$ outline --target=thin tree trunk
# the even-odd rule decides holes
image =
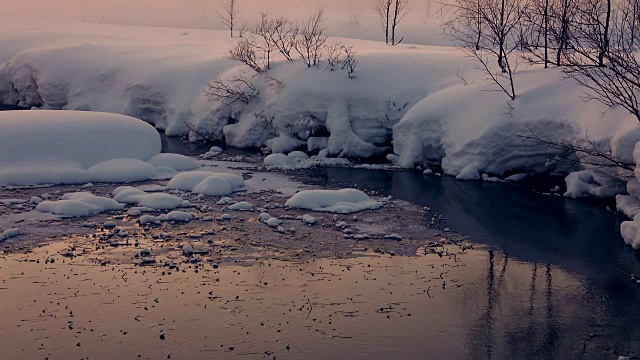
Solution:
[[[604,58],[605,54],[609,51],[609,29],[610,25],[611,7],[611,0],[607,0],[607,10],[603,37],[600,52],[598,58],[598,66],[604,67]]]
[[[544,19],[544,67],[548,69],[548,16],[548,12],[549,0],[545,0]]]

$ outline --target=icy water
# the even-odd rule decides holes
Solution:
[[[486,245],[492,250],[482,267],[468,270],[482,272],[485,276],[476,287],[486,289],[484,294],[473,293],[460,301],[477,305],[476,312],[468,314],[470,327],[466,343],[485,340],[486,358],[492,358],[492,352],[516,358],[603,358],[611,350],[611,359],[617,354],[640,356],[640,337],[635,330],[640,322],[640,287],[630,280],[630,274],[640,274],[640,253],[624,245],[619,233],[620,218],[605,207],[585,201],[544,196],[521,186],[475,182],[461,182],[447,177],[425,176],[419,173],[404,171],[381,171],[339,168],[311,169],[307,176],[315,182],[372,190],[429,207],[444,214],[449,220],[448,226],[469,237],[472,242]],[[484,358],[470,349],[473,358]]]
[[[466,290],[447,300],[452,302],[440,317],[431,314],[424,319],[430,325],[414,327],[412,331],[425,332],[424,344],[415,344],[416,336],[401,340],[393,336],[387,338],[405,346],[423,349],[425,358],[445,356],[448,348],[451,356],[467,358],[528,358],[583,358],[590,359],[615,358],[619,355],[640,357],[640,334],[635,330],[640,322],[640,286],[631,280],[631,274],[640,274],[640,253],[624,245],[619,233],[621,218],[602,205],[587,201],[546,196],[520,185],[457,181],[448,177],[425,176],[418,172],[369,170],[342,168],[319,168],[292,174],[298,180],[335,187],[355,187],[378,192],[428,207],[445,215],[451,228],[470,238],[471,242],[486,246],[486,252],[476,253],[466,265],[468,276]],[[430,334],[432,330],[443,336],[440,345]]]

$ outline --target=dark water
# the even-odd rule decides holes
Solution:
[[[417,172],[403,171],[382,171],[336,168],[308,170],[308,175],[316,182],[373,190],[429,207],[434,211],[441,211],[449,220],[449,227],[471,238],[472,242],[488,245],[493,250],[487,258],[487,265],[482,270],[486,283],[476,285],[487,289],[486,299],[478,302],[484,309],[475,315],[481,317],[477,331],[485,335],[497,320],[509,334],[502,334],[504,343],[495,344],[495,353],[517,358],[614,358],[615,354],[640,356],[640,336],[636,330],[640,325],[640,287],[630,280],[630,274],[640,274],[640,253],[623,244],[619,231],[620,217],[608,210],[604,205],[582,200],[549,197],[533,192],[524,186],[475,182],[463,182],[447,177],[425,176]],[[522,322],[526,306],[507,300],[526,298],[536,283],[544,285],[536,291],[547,300],[535,306],[544,308],[543,315],[552,317],[547,323],[538,324],[536,332],[525,326],[515,326]],[[515,285],[497,288],[498,278],[503,278]],[[472,357],[502,358],[489,354],[480,354],[475,350]],[[504,301],[500,308],[491,300],[499,295]],[[570,277],[574,281],[563,281],[555,274]],[[536,355],[522,353],[529,348],[536,351]],[[507,268],[509,261],[518,263]],[[576,347],[586,337],[584,344]]]
[[[630,274],[640,274],[640,253],[623,244],[619,230],[621,217],[607,209],[605,205],[588,201],[545,196],[533,191],[529,186],[458,181],[448,177],[424,176],[420,172],[367,170],[342,168],[320,168],[291,173],[296,178],[318,184],[373,190],[431,208],[444,214],[448,220],[447,226],[470,238],[472,242],[490,247],[484,262],[469,261],[469,276],[466,295],[453,305],[467,310],[461,311],[462,326],[439,322],[432,325],[449,330],[442,333],[465,337],[460,339],[446,338],[443,345],[433,346],[439,349],[459,346],[465,349],[457,352],[467,358],[510,359],[616,359],[618,355],[640,357],[640,286],[630,280]],[[164,139],[165,150],[191,155],[205,152],[211,146],[185,144],[175,139]]]

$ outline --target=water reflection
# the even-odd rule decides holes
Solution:
[[[543,196],[516,185],[475,182],[463,182],[447,177],[424,176],[416,172],[402,171],[395,172],[340,168],[310,169],[310,174],[319,181],[380,191],[385,194],[426,206],[443,213],[449,220],[450,227],[472,237],[474,241],[493,246],[521,260],[540,263],[560,264],[564,267],[594,274],[602,274],[602,270],[622,266],[629,272],[640,272],[638,253],[624,245],[619,232],[620,219],[603,206],[592,204],[586,201]]]
[[[411,201],[442,212],[450,221],[449,225],[477,242],[489,245],[494,250],[488,251],[487,268],[472,287],[474,292],[466,295],[466,301],[476,319],[468,337],[468,352],[472,358],[498,359],[503,358],[602,358],[603,354],[614,356],[613,352],[640,348],[640,340],[633,329],[640,323],[640,292],[638,286],[629,280],[629,275],[640,273],[639,253],[625,246],[619,234],[620,218],[602,206],[579,200],[552,198],[533,193],[521,186],[457,181],[451,178],[427,177],[415,172],[393,172],[330,168],[312,170],[310,174],[318,181],[379,191],[383,194]],[[517,265],[513,270],[509,264],[516,260]]]

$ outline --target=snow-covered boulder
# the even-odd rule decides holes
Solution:
[[[148,159],[148,163],[156,167],[167,167],[173,169],[177,171],[184,171],[197,169],[199,166],[194,160],[188,157],[178,154],[164,153],[153,156],[149,161]]]
[[[133,187],[128,186],[124,186],[115,189],[113,192],[114,198],[116,201],[129,204],[134,204],[146,208],[158,210],[170,210],[175,209],[183,205],[184,199],[165,193],[149,193]]]
[[[8,229],[2,232],[0,232],[0,242],[1,242],[10,238],[16,237],[22,234],[21,230],[18,228],[10,228],[12,229]]]
[[[102,197],[86,192],[80,192],[78,193],[71,193],[63,195],[62,199],[57,201],[42,201],[36,206],[36,211],[57,215],[71,217],[79,217],[88,216],[108,211],[120,211],[124,209],[124,205],[112,199]]]
[[[286,202],[285,206],[292,208],[308,209],[313,211],[337,213],[352,213],[372,209],[377,209],[382,208],[383,204],[372,199],[363,192],[355,189],[344,189],[340,190],[312,190],[302,191],[295,195]]]
[[[220,173],[205,171],[193,171],[181,173],[175,176],[167,185],[168,189],[192,192],[213,196],[220,196],[229,195],[233,192],[242,190],[245,186],[243,178],[241,176],[225,173]]]

